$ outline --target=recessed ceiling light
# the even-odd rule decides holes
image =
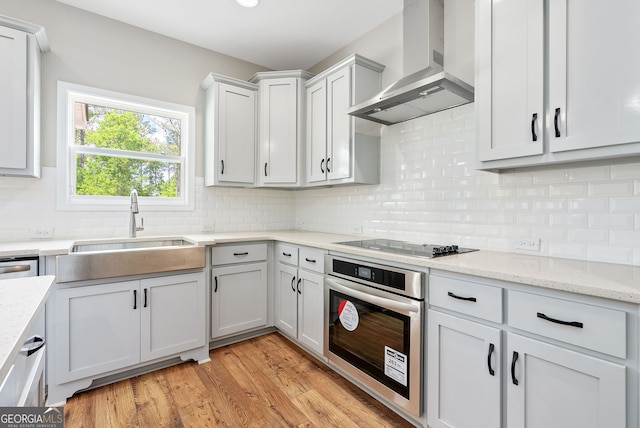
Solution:
[[[259,4],[259,0],[236,0],[239,5],[244,7],[251,8],[256,6]]]

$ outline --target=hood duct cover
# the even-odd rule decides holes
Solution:
[[[469,103],[474,101],[474,88],[442,68],[443,60],[444,7],[441,0],[405,0],[405,8],[403,12],[403,29],[404,35],[403,48],[405,73],[418,69],[387,88],[373,98],[352,107],[347,114],[387,125],[391,125],[454,107]],[[419,69],[412,61],[418,56],[418,62],[423,68]]]

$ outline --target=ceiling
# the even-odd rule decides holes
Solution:
[[[276,70],[297,69],[308,69],[333,53],[402,11],[403,0],[261,0],[259,6],[252,8],[240,7],[234,0],[58,0],[57,1],[119,21]]]

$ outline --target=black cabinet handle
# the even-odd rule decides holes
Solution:
[[[296,286],[298,294],[301,294],[300,288],[301,278],[299,278],[297,282],[297,286]]]
[[[493,376],[495,375],[495,372],[493,368],[491,363],[492,355],[493,354],[495,349],[495,345],[492,343],[490,343],[489,348],[487,359],[488,370],[490,375]]]
[[[38,344],[33,347],[24,346],[26,347],[21,348],[21,352],[26,353],[27,358],[28,357],[37,352],[45,346],[45,339],[39,335],[35,335],[28,339],[24,343],[25,345],[34,344]]]
[[[514,351],[513,354],[512,358],[511,371],[512,383],[517,386],[519,384],[518,380],[515,375],[515,366],[519,356],[518,352]]]
[[[560,108],[556,108],[555,111],[554,119],[555,137],[559,137],[561,136],[559,126],[559,118],[561,110]]]
[[[325,173],[324,166],[325,159],[322,159],[321,162],[321,166],[320,164],[321,172],[324,174]]]
[[[145,309],[148,305],[147,297],[148,293],[147,288],[146,288],[143,290],[144,294],[144,301],[143,306]]]
[[[282,252],[282,255],[287,257],[291,257],[293,255],[289,253]]]
[[[459,300],[474,302],[477,302],[477,299],[474,297],[465,297],[459,296],[451,292],[447,292],[448,296]]]
[[[216,275],[214,278],[214,293],[216,293],[218,288],[218,279]]]
[[[266,178],[267,175],[267,164],[265,161],[264,170],[264,174]]]
[[[234,251],[233,255],[236,256],[242,256],[250,254],[247,252],[241,252],[235,253]]]
[[[532,141],[537,141],[536,126],[537,119],[538,115],[537,113],[533,113],[531,123],[531,127]]]
[[[316,260],[307,258],[305,258],[306,261],[310,263],[316,263]]]
[[[293,276],[291,282],[291,287],[293,292],[295,293],[296,291],[296,289],[294,285],[296,278],[297,277]]]
[[[582,322],[572,321],[565,321],[552,318],[551,318],[547,316],[543,313],[538,312],[537,317],[550,322],[563,325],[570,326],[578,328],[583,328],[584,326]]]
[[[134,303],[133,308],[135,311],[137,308],[137,290],[133,290]]]
[[[326,165],[327,169],[327,173],[330,173],[331,171],[330,166],[330,162],[331,158],[329,158],[331,157],[327,158],[327,162]]]
[[[225,174],[224,173],[224,160],[221,160],[221,175]]]

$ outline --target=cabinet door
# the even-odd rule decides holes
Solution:
[[[599,359],[514,334],[509,333],[507,352],[509,368],[507,387],[507,427],[514,428],[621,428],[626,427],[626,392],[625,367]]]
[[[544,149],[543,139],[544,115],[543,105],[544,89],[544,28],[543,1],[517,0],[507,1],[477,0],[476,5],[477,22],[476,58],[477,78],[476,93],[478,121],[479,157],[481,161],[496,160],[542,154]]]
[[[298,78],[277,78],[260,81],[260,133],[261,161],[258,167],[258,172],[262,178],[262,183],[269,184],[296,184],[298,180],[298,107],[297,103],[298,97]]]
[[[640,57],[635,53],[640,43],[640,34],[637,30],[637,18],[640,14],[640,2],[634,1],[603,2],[596,0],[573,2],[564,0],[549,2],[549,150],[554,152],[631,143],[640,141]],[[596,27],[605,31],[593,31]]]
[[[275,309],[276,327],[286,333],[293,337],[297,337],[297,268],[279,263],[276,269],[276,276],[275,283],[276,289],[275,298],[276,296]]]
[[[142,280],[140,302],[142,307],[141,318],[141,361],[147,361],[204,346],[206,342],[206,317],[205,284],[204,273],[189,274],[169,276]]]
[[[213,268],[212,276],[211,338],[217,338],[267,325],[267,262]]]
[[[61,289],[56,292],[56,312],[57,316],[56,331],[56,376],[55,383],[61,384],[70,381],[108,372],[135,364],[140,361],[140,327],[141,301],[138,289],[139,281],[129,281],[117,283]]]
[[[501,415],[501,333],[498,329],[434,311],[428,310],[427,393],[427,415],[429,425],[434,428],[500,427]]]
[[[353,153],[352,146],[352,127],[353,117],[346,113],[351,106],[351,100],[350,67],[346,67],[328,76],[327,82],[327,178],[331,180],[347,178],[352,175],[351,162]]]
[[[16,30],[0,26],[0,131],[0,168],[14,169],[18,170],[27,168],[27,146],[28,142],[27,129],[27,122],[28,68],[27,49],[28,39],[26,33]]]
[[[307,151],[307,161],[306,165],[307,183],[314,183],[321,182],[326,180],[327,144],[327,105],[326,80],[322,79],[312,86],[307,89],[307,95],[306,99],[307,105],[306,137]]]
[[[223,83],[220,83],[218,92],[219,98],[219,153],[218,178],[221,183],[226,182],[251,184],[255,183],[256,137],[256,95],[255,91]]]
[[[310,272],[303,270],[298,271],[299,278],[297,282],[298,304],[298,340],[311,349],[321,355],[323,354],[324,345],[324,300],[323,275]]]

